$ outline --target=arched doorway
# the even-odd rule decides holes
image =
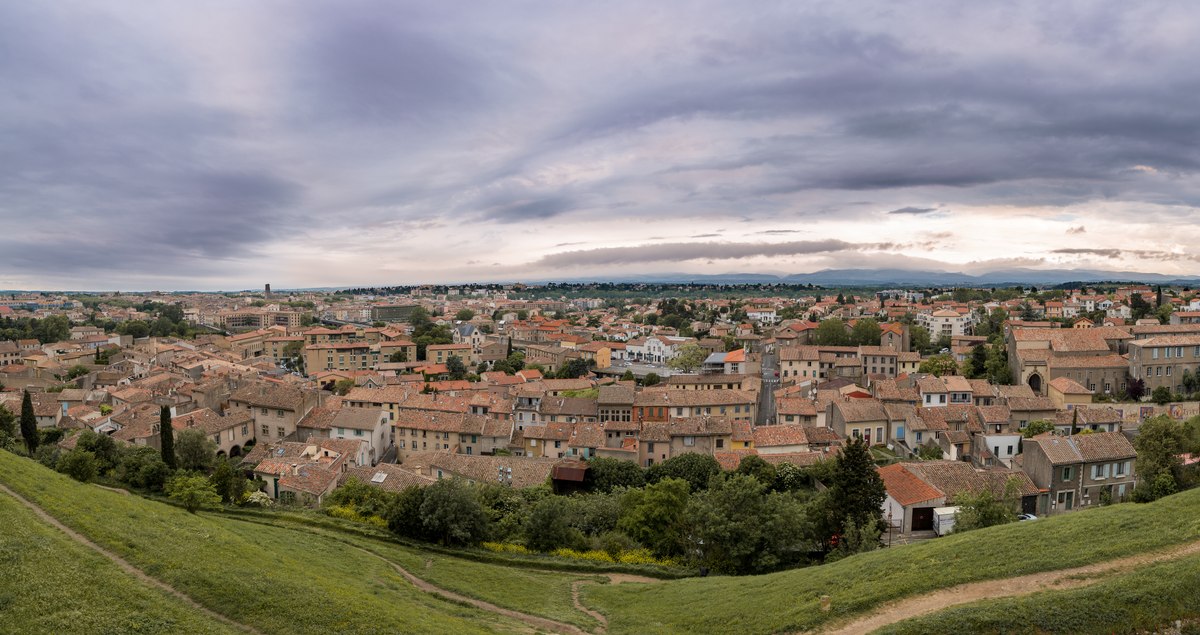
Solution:
[[[229,456],[232,457],[237,457],[241,456],[241,448],[236,445],[230,449]]]
[[[1038,372],[1030,375],[1027,381],[1030,388],[1036,393],[1041,394],[1042,390],[1042,378]]]

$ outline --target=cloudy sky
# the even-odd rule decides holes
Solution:
[[[521,280],[669,272],[807,272],[834,267],[893,267],[975,272],[1019,266],[1200,274],[1200,213],[1200,9],[1190,2],[838,2],[357,2],[207,0],[203,2],[0,2],[0,239],[0,288],[133,289],[226,289],[481,280]]]

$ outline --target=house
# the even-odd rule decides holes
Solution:
[[[249,415],[254,422],[255,436],[258,443],[276,442],[284,440],[295,433],[299,422],[317,404],[318,396],[316,392],[274,382],[257,382],[243,387],[231,394],[225,414],[229,416],[231,412]]]
[[[331,421],[329,429],[329,438],[358,441],[364,444],[363,455],[356,462],[360,465],[376,465],[394,442],[388,412],[380,408],[343,408],[336,411]]]
[[[218,456],[241,457],[247,443],[254,441],[255,435],[252,416],[243,411],[231,411],[228,416],[222,416],[207,407],[174,417],[171,421],[173,430],[199,429],[212,439],[216,446]]]
[[[258,479],[264,482],[264,491],[274,499],[310,505],[319,505],[324,497],[336,489],[341,476],[349,467],[366,467],[358,462],[361,443],[351,440],[319,439],[313,438],[301,443],[297,442],[265,443],[256,447],[244,457],[242,465],[250,468]]]
[[[887,493],[882,507],[885,516],[896,530],[902,533],[933,530],[933,508],[954,504],[961,495],[988,492],[998,498],[1010,495],[1018,498],[1021,513],[1032,513],[1038,497],[1038,488],[1027,475],[1019,471],[991,469],[980,469],[962,461],[924,461],[912,463],[897,463],[878,469]]]
[[[1038,500],[1038,515],[1046,515],[1099,504],[1105,499],[1120,501],[1131,492],[1136,483],[1135,465],[1136,451],[1128,439],[1120,432],[1096,432],[1098,433],[1063,436],[1047,432],[1024,441],[1020,462],[1023,469],[1043,493]]]

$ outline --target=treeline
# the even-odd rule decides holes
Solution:
[[[68,318],[62,315],[55,315],[43,319],[23,317],[17,318],[7,317],[0,319],[0,340],[7,340],[36,339],[43,344],[70,339],[70,332],[71,324]]]
[[[488,540],[548,554],[562,549],[604,552],[619,562],[621,554],[646,550],[658,560],[706,568],[717,573],[750,574],[797,566],[879,547],[882,529],[881,506],[886,493],[866,446],[853,441],[839,457],[804,469],[790,464],[772,465],[756,456],[745,457],[737,469],[726,473],[711,455],[684,454],[644,470],[632,462],[603,458],[591,459],[583,493],[556,496],[548,485],[515,490],[500,483],[475,484],[458,479],[444,479],[424,488],[412,487],[394,494],[352,480],[327,498],[327,510],[333,515],[376,522],[403,537],[451,545],[477,545]],[[818,492],[818,481],[828,487]]]

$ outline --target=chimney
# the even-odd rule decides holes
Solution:
[[[291,467],[291,472],[293,476],[297,476],[298,474],[298,464],[292,464]]]

